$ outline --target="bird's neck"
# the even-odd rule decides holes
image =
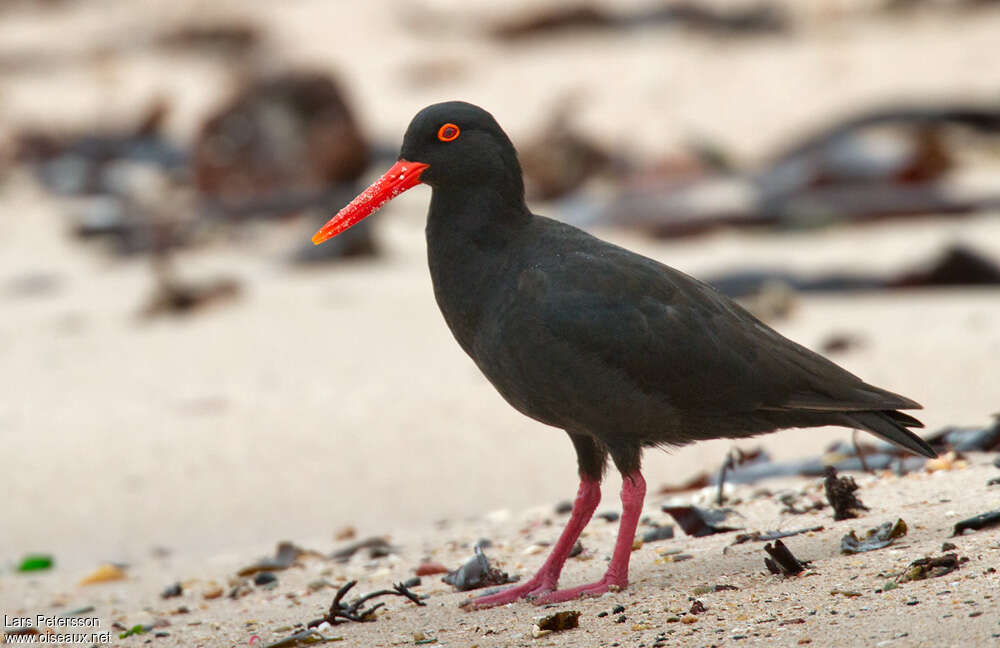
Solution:
[[[524,202],[522,193],[504,197],[489,188],[471,188],[460,190],[443,190],[435,187],[431,200],[426,229],[428,260],[436,298],[448,325],[463,348],[469,352],[485,309],[489,305],[493,292],[502,289],[505,274],[516,260],[516,241],[534,219]]]

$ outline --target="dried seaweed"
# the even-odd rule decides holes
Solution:
[[[773,545],[769,543],[764,546],[764,549],[770,557],[764,559],[765,565],[772,574],[781,574],[785,576],[796,575],[805,570],[809,565],[809,561],[801,561],[795,557],[780,539],[775,541]]]
[[[730,532],[740,530],[735,527],[717,526],[717,523],[723,521],[728,515],[730,511],[726,509],[709,510],[693,506],[662,506],[661,510],[671,515],[686,534],[693,537],[701,537],[714,534]]]
[[[580,611],[573,610],[571,611],[562,611],[545,617],[539,620],[536,624],[539,630],[556,632],[575,628],[579,625],[578,621],[581,614]]]
[[[959,569],[961,563],[968,561],[968,558],[959,558],[956,553],[950,553],[937,557],[927,557],[911,562],[908,568],[897,577],[896,582],[901,583],[943,576]]]
[[[259,572],[270,571],[283,570],[293,565],[296,560],[304,555],[320,555],[315,552],[303,549],[290,542],[284,541],[277,545],[276,553],[274,557],[266,557],[253,564],[239,570],[237,574],[242,577],[250,576]]]
[[[967,530],[979,530],[1000,524],[1000,510],[997,510],[985,513],[960,521],[954,525],[953,537],[963,534]]]
[[[900,518],[895,523],[886,522],[876,528],[868,530],[863,537],[859,538],[852,529],[841,541],[841,552],[845,554],[852,554],[870,551],[887,547],[897,539],[906,535],[908,531],[906,523]]]
[[[336,561],[341,563],[346,562],[356,553],[362,549],[368,549],[370,558],[374,558],[383,557],[396,552],[396,548],[391,545],[385,537],[370,537],[365,539],[352,543],[332,553],[330,557]]]
[[[869,510],[853,492],[859,488],[853,478],[848,476],[838,478],[836,469],[831,466],[827,466],[824,487],[827,498],[834,510],[834,520],[842,520],[858,517],[858,510]]]
[[[822,531],[825,528],[821,525],[819,526],[810,527],[786,531],[766,531],[768,532],[755,531],[750,533],[738,534],[731,545],[742,544],[748,542],[767,542],[806,533]]]
[[[394,595],[405,597],[420,607],[425,605],[418,596],[409,589],[406,583],[396,583],[391,590],[383,589],[362,596],[349,604],[344,604],[342,600],[349,590],[355,586],[357,581],[352,579],[338,590],[326,616],[309,622],[306,627],[314,628],[325,622],[334,625],[347,621],[360,622],[375,621],[374,613],[385,604],[380,602],[365,609],[364,604],[377,597]]]

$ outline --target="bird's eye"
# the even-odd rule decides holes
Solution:
[[[460,130],[458,126],[452,123],[446,123],[439,128],[437,136],[439,140],[443,142],[450,142],[456,139],[460,135]]]

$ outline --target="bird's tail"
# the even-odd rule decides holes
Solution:
[[[846,412],[842,414],[842,418],[849,427],[862,428],[908,451],[930,458],[934,458],[938,455],[923,439],[906,428],[914,427],[923,428],[923,423],[911,416],[895,410],[878,410],[874,411]]]

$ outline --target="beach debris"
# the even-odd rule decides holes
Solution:
[[[710,477],[707,472],[702,471],[686,481],[680,484],[674,485],[669,484],[661,486],[656,493],[659,495],[666,495],[695,490],[699,490],[710,485]]]
[[[939,287],[993,285],[1000,284],[1000,264],[985,253],[957,244],[946,247],[932,258],[890,275],[865,275],[833,272],[803,276],[783,270],[760,268],[743,269],[722,275],[710,277],[706,281],[727,295],[745,300],[763,295],[779,286],[793,293],[818,292],[822,293],[904,289],[922,287]],[[855,336],[843,334],[829,339],[833,352],[852,348],[862,341]]]
[[[580,556],[584,552],[584,548],[581,541],[578,540],[574,545],[568,555],[569,558]]]
[[[276,575],[269,571],[260,571],[255,576],[253,580],[254,585],[260,587],[272,587],[277,585],[278,579]]]
[[[440,563],[434,562],[423,562],[416,568],[415,572],[417,576],[428,576],[443,573],[447,573],[450,571],[447,567]]]
[[[973,132],[980,142],[1000,133],[1000,110],[996,105],[952,104],[896,104],[868,110],[836,120],[832,125],[799,139],[756,171],[720,172],[682,181],[666,179],[656,183],[629,183],[596,217],[604,222],[639,227],[657,236],[687,236],[720,227],[774,227],[793,229],[928,215],[954,217],[996,208],[1000,201],[1000,194],[995,187],[965,188],[954,185],[955,166],[968,164],[963,131]],[[884,278],[875,278],[876,284],[884,284]]]
[[[568,514],[572,511],[573,507],[573,502],[569,500],[564,500],[556,504],[554,511],[557,515],[563,515]]]
[[[239,280],[229,277],[223,277],[193,281],[182,281],[175,278],[166,263],[156,265],[154,286],[152,294],[140,311],[140,316],[147,320],[162,316],[181,316],[191,314],[215,303],[231,302],[242,295],[242,285]]]
[[[862,347],[865,343],[864,339],[859,335],[852,333],[839,331],[828,335],[820,342],[820,350],[825,354],[831,354],[842,353]]]
[[[343,637],[328,637],[314,629],[306,629],[279,640],[262,647],[265,648],[298,648],[302,646],[306,646],[341,641]]]
[[[766,463],[770,461],[770,456],[759,446],[751,450],[745,451],[739,448],[734,448],[728,453],[719,473],[716,500],[716,505],[721,506],[725,503],[724,491],[724,487],[727,475],[729,471],[738,467],[760,463]]]
[[[859,487],[851,476],[838,477],[836,468],[828,466],[825,473],[824,488],[827,499],[834,511],[834,520],[857,518],[860,510],[869,510],[854,493]]]
[[[317,191],[338,183],[356,181],[367,167],[370,157],[369,146],[357,126],[353,113],[337,81],[324,71],[294,70],[252,82],[240,90],[203,123],[194,147],[193,170],[196,185],[203,197],[215,199],[222,207],[237,208],[262,197],[273,198],[280,193],[299,193]],[[281,216],[273,211],[266,215]]]
[[[183,592],[183,588],[180,582],[175,582],[162,590],[160,596],[163,599],[182,596]]]
[[[354,554],[363,549],[368,549],[369,560],[384,557],[397,552],[397,548],[390,544],[387,537],[380,537],[376,536],[366,538],[355,542],[333,552],[329,557],[338,562],[343,563],[349,561]]]
[[[899,518],[895,523],[888,521],[875,528],[868,530],[860,539],[852,530],[841,539],[841,554],[855,554],[879,549],[889,546],[897,539],[906,535],[908,531],[905,521]]]
[[[319,552],[303,549],[288,541],[283,541],[278,543],[274,557],[265,557],[253,564],[238,570],[237,575],[243,577],[253,575],[259,572],[284,570],[292,566],[300,557],[307,556],[323,557]]]
[[[613,523],[618,521],[620,517],[620,513],[616,511],[606,511],[598,513],[594,517],[605,520],[606,522]]]
[[[357,580],[351,580],[338,590],[325,617],[311,621],[307,624],[307,628],[314,628],[325,622],[334,625],[347,621],[362,622],[375,621],[374,613],[385,604],[382,601],[367,608],[363,606],[370,600],[384,596],[401,596],[420,606],[426,605],[418,596],[410,590],[407,583],[397,583],[393,585],[393,589],[383,589],[362,596],[347,605],[341,601],[349,590],[357,584]]]
[[[692,594],[695,596],[703,595],[709,593],[727,591],[739,591],[739,587],[729,584],[718,584],[714,585],[706,585],[698,586],[693,589]]]
[[[582,612],[574,610],[562,611],[541,618],[537,620],[532,629],[532,637],[538,638],[554,632],[559,632],[579,627],[579,618]]]
[[[706,612],[708,608],[705,605],[701,600],[695,599],[692,603],[691,607],[688,613],[692,615],[697,615]]]
[[[928,459],[925,465],[925,470],[929,472],[946,471],[962,469],[968,466],[968,462],[952,449],[946,452],[940,453],[938,457],[932,459]]]
[[[996,414],[991,425],[976,427],[968,427],[948,426],[934,433],[925,439],[939,454],[947,450],[953,450],[958,453],[977,451],[987,452],[1000,450],[1000,414]]]
[[[786,576],[797,575],[809,567],[810,561],[801,561],[795,557],[782,541],[778,539],[773,544],[769,543],[764,545],[764,550],[770,557],[764,559],[765,565],[770,573]]]
[[[115,564],[107,563],[101,565],[79,582],[80,585],[87,585],[114,581],[123,580],[127,577],[123,568]]]
[[[244,55],[258,46],[262,37],[258,26],[252,23],[236,21],[216,22],[209,21],[186,24],[168,29],[156,37],[155,44],[161,48],[183,52],[194,50],[231,57]]]
[[[202,124],[192,155],[193,186],[197,189],[202,215],[235,224],[254,219],[279,219],[298,214],[319,223],[345,205],[357,192],[356,184],[370,162],[371,149],[338,82],[327,72],[304,69],[295,69],[249,82]],[[343,235],[347,238],[328,249],[308,244],[296,250],[291,259],[297,263],[313,263],[375,254],[376,249],[371,226],[361,223]]]
[[[442,578],[443,582],[452,586],[458,591],[466,591],[515,582],[518,579],[510,577],[507,573],[492,566],[481,548],[478,544],[475,548],[475,555],[459,568],[450,572]]]
[[[705,509],[691,505],[683,506],[675,506],[663,505],[660,510],[671,515],[687,536],[700,537],[720,533],[724,533],[741,530],[736,527],[721,526],[717,523],[724,521],[732,511],[731,509]]]
[[[1000,510],[997,510],[985,513],[960,521],[954,525],[953,537],[964,534],[967,531],[976,531],[995,526],[1000,524]]]
[[[123,161],[158,169],[170,173],[182,170],[186,162],[186,155],[161,135],[161,128],[169,111],[169,105],[163,98],[157,98],[150,103],[132,128],[106,132],[63,133],[25,130],[18,134],[14,145],[16,161],[34,168],[36,176],[43,186],[57,195],[77,195],[114,194],[118,178],[116,164]]]
[[[210,582],[202,594],[203,599],[208,600],[213,600],[222,597],[224,590],[221,586],[214,582]]]
[[[674,538],[674,529],[673,525],[653,525],[653,528],[645,532],[641,537],[643,543],[660,541]]]
[[[767,542],[797,535],[821,531],[825,528],[822,525],[786,531],[768,531],[766,532],[756,531],[749,533],[738,534],[734,539],[730,546],[750,542]]]
[[[965,557],[959,558],[956,553],[948,553],[937,557],[926,557],[914,561],[897,577],[896,582],[901,583],[943,576],[959,569],[961,564],[969,560]]]
[[[45,554],[29,554],[22,559],[17,568],[17,571],[22,572],[42,571],[52,568],[54,564],[54,559],[51,555]]]
[[[787,17],[779,7],[763,3],[741,7],[720,8],[690,0],[682,2],[662,2],[656,5],[623,11],[604,9],[585,0],[579,3],[550,7],[507,19],[493,25],[489,30],[491,35],[498,40],[515,42],[523,39],[588,30],[614,31],[656,26],[684,28],[714,36],[743,36],[786,32],[790,27]]]
[[[778,500],[783,506],[781,513],[784,514],[801,515],[821,510],[827,506],[826,502],[819,499],[813,498],[804,493],[785,492],[778,495]]]
[[[567,97],[559,103],[551,116],[544,124],[539,135],[521,148],[518,156],[523,170],[526,193],[529,200],[551,200],[560,198],[577,189],[594,176],[611,172],[617,166],[624,166],[624,161],[614,159],[612,155],[572,127],[573,115],[579,113],[579,97]]]
[[[334,537],[338,542],[355,539],[357,533],[355,527],[349,525],[342,527],[335,532]]]

